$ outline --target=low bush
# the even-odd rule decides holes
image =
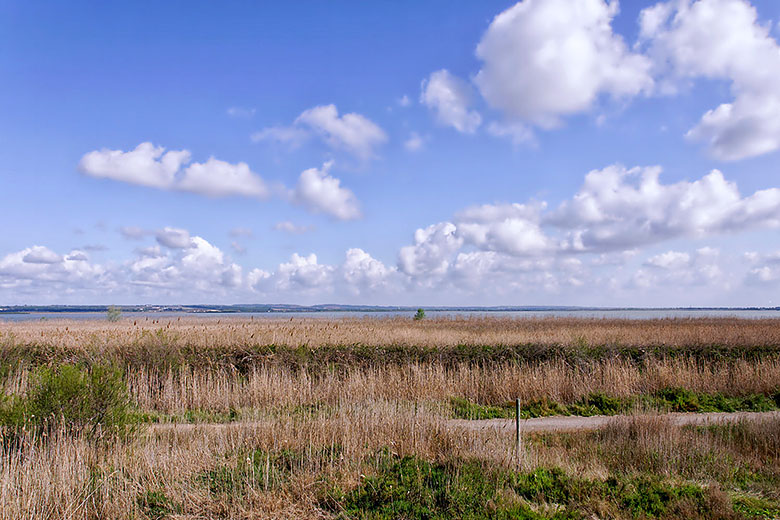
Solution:
[[[39,367],[32,374],[26,394],[5,396],[0,404],[0,426],[12,431],[27,430],[39,434],[49,434],[56,430],[63,429],[70,433],[83,433],[91,437],[126,433],[132,422],[131,407],[128,391],[120,370],[113,366],[98,364],[86,367],[65,364],[57,367]]]

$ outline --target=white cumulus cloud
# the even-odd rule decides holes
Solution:
[[[565,247],[573,250],[590,251],[621,250],[679,237],[696,238],[757,227],[777,227],[780,223],[780,189],[774,188],[758,191],[747,197],[742,197],[735,182],[728,182],[720,171],[715,170],[693,182],[684,181],[673,184],[662,184],[659,179],[661,169],[657,167],[627,169],[621,166],[615,165],[587,173],[583,186],[573,198],[564,202],[546,218],[547,222],[568,231]]]
[[[651,62],[647,57],[630,51],[621,37],[613,32],[611,23],[618,10],[618,3],[601,0],[523,0],[496,16],[478,44],[476,54],[483,63],[474,80],[483,96],[491,106],[500,110],[509,118],[526,121],[548,128],[559,124],[561,117],[589,110],[602,94],[625,99],[651,90],[654,81],[650,75]]]
[[[172,249],[184,249],[192,247],[192,240],[188,231],[184,229],[166,227],[156,232],[156,239],[159,244]]]
[[[675,79],[702,78],[730,81],[733,100],[707,111],[687,134],[689,138],[707,143],[715,157],[725,160],[735,160],[764,154],[780,148],[780,46],[770,33],[770,27],[759,23],[756,10],[749,2],[742,0],[678,0],[657,4],[644,10],[640,18],[642,38],[648,42],[649,54],[653,57],[660,72],[670,74],[667,81],[674,86]]]
[[[655,167],[628,169],[617,164],[589,172],[578,192],[552,210],[543,202],[488,204],[468,208],[456,214],[454,220],[435,224],[416,230],[413,244],[400,248],[398,266],[400,271],[415,279],[438,278],[458,272],[463,280],[474,278],[463,274],[468,269],[481,273],[494,272],[498,265],[505,272],[552,262],[559,268],[564,260],[573,261],[575,255],[596,255],[590,266],[622,265],[642,247],[680,238],[697,239],[761,228],[780,228],[780,188],[761,189],[748,196],[741,195],[736,184],[727,180],[720,171],[715,170],[697,180],[665,184],[660,181],[661,168]],[[669,252],[646,259],[645,267],[658,269],[682,266],[691,260],[687,253]],[[699,249],[695,260],[702,265],[701,272],[711,269],[701,262],[713,255]]]
[[[295,188],[292,192],[292,200],[296,203],[302,205],[312,212],[326,214],[341,220],[353,220],[362,216],[358,201],[352,191],[340,185],[340,180],[330,175],[329,171],[333,163],[328,161],[321,169],[311,168],[303,171]]]
[[[383,129],[366,117],[357,113],[347,113],[340,115],[334,104],[316,106],[306,110],[299,115],[291,126],[269,127],[253,134],[251,140],[258,141],[269,140],[289,144],[294,147],[299,145],[311,135],[316,135],[332,148],[346,151],[361,159],[367,160],[376,156],[376,149],[389,139]]]
[[[263,180],[249,169],[248,165],[242,162],[233,164],[210,157],[205,163],[193,163],[185,167],[190,161],[191,153],[186,150],[164,152],[164,147],[157,147],[146,141],[129,152],[104,149],[87,153],[80,160],[79,169],[87,175],[167,190],[186,191],[213,197],[220,197],[233,195],[263,198],[270,193]]]
[[[399,284],[393,284],[391,279],[396,272],[396,269],[385,265],[360,248],[351,248],[346,253],[346,257],[344,263],[341,268],[342,274],[348,288],[354,293],[376,290],[381,288],[388,289],[397,289]]]
[[[176,185],[176,189],[216,197],[235,195],[262,198],[269,196],[269,191],[264,181],[258,176],[252,172],[247,164],[242,162],[233,164],[210,157],[205,163],[193,163],[185,169],[181,178]]]
[[[162,189],[172,189],[176,181],[175,177],[180,168],[190,160],[190,152],[186,150],[165,152],[165,147],[155,147],[151,142],[145,142],[138,145],[134,150],[126,152],[119,150],[104,149],[90,152],[84,155],[80,161],[79,168],[82,172],[93,177],[104,178]]]

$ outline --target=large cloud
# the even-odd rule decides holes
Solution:
[[[743,198],[735,183],[727,181],[719,170],[715,170],[697,180],[666,184],[660,182],[660,167],[628,169],[617,164],[587,174],[583,185],[575,195],[550,211],[544,202],[521,204],[490,204],[469,208],[455,215],[453,222],[443,222],[418,229],[414,236],[414,244],[401,248],[398,261],[399,271],[418,279],[443,278],[456,265],[461,272],[468,267],[480,272],[490,272],[499,265],[503,271],[577,255],[628,252],[657,243],[680,238],[698,239],[751,229],[780,227],[780,189],[774,188],[758,191]],[[648,266],[658,267],[674,258],[662,256],[651,260]]]
[[[780,148],[780,45],[769,35],[770,27],[758,23],[756,9],[744,0],[680,0],[658,4],[641,13],[641,35],[649,43],[650,51],[660,71],[672,74],[668,80],[673,86],[675,78],[705,78],[730,81],[734,100],[707,111],[696,126],[687,133],[688,137],[708,143],[713,154],[720,159],[733,160],[760,155]]]
[[[727,181],[721,172],[716,170],[693,182],[685,181],[673,184],[662,184],[659,179],[661,169],[657,167],[627,169],[619,165],[587,173],[584,184],[578,193],[546,217],[547,222],[567,231],[564,248],[577,251],[623,250],[680,237],[696,238],[759,227],[777,227],[780,223],[780,189],[774,188],[758,191],[747,197],[742,197],[735,183]]]
[[[294,253],[288,262],[279,265],[275,274],[272,279],[278,291],[299,290],[315,290],[329,293],[332,287],[334,267],[318,263],[316,254],[311,254],[304,256]]]
[[[44,246],[36,245],[16,252],[10,253],[0,259],[0,289],[11,290],[17,297],[30,294],[37,298],[61,295],[80,290],[89,291],[97,289],[109,289],[115,285],[104,266],[90,262],[86,252],[74,249],[65,255],[61,255]]]
[[[602,94],[618,98],[634,96],[650,90],[653,84],[650,74],[651,63],[646,57],[630,52],[622,38],[612,32],[611,22],[617,11],[617,2],[606,3],[602,0],[524,0],[497,15],[478,44],[476,53],[483,63],[474,81],[489,104],[503,112],[508,118],[528,121],[544,127],[556,126],[561,116],[587,111]]]
[[[446,272],[450,264],[450,258],[463,244],[463,238],[457,235],[457,228],[452,222],[443,222],[416,230],[414,237],[414,245],[402,247],[399,253],[399,268],[405,275],[418,276],[442,275]]]
[[[352,248],[346,251],[345,261],[341,267],[341,273],[346,285],[353,294],[357,294],[382,290],[395,293],[400,287],[400,281],[397,276],[396,268],[387,266],[360,248]]]
[[[191,236],[187,230],[176,229],[167,227],[157,235],[158,241],[169,248],[165,253],[158,248],[151,248],[140,251],[137,258],[127,263],[124,274],[130,283],[140,286],[184,293],[200,292],[206,294],[212,292],[216,295],[242,283],[241,267],[231,262],[220,249],[199,236]]]
[[[340,116],[335,104],[316,106],[306,110],[299,115],[291,126],[269,127],[253,134],[252,140],[257,141],[270,140],[289,144],[294,147],[299,145],[312,134],[320,137],[332,148],[346,151],[362,159],[370,159],[376,155],[376,148],[387,141],[387,135],[378,125],[363,115],[355,113],[347,113]]]
[[[234,164],[211,158],[205,163],[193,163],[185,167],[190,161],[190,152],[186,150],[165,152],[165,147],[155,147],[152,143],[145,142],[128,152],[104,149],[87,153],[80,160],[79,169],[87,175],[167,190],[186,191],[213,197],[220,197],[234,195],[263,198],[269,195],[269,191],[262,179],[250,170],[247,164],[241,162]]]

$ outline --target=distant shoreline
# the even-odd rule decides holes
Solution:
[[[420,306],[359,306],[326,304],[309,306],[295,305],[261,305],[131,305],[105,306],[95,305],[73,306],[8,306],[0,307],[0,315],[47,313],[96,313],[107,312],[110,307],[115,307],[123,313],[163,313],[208,314],[217,313],[221,314],[268,313],[284,314],[289,313],[350,313],[357,312],[366,313],[415,312]],[[500,306],[480,307],[476,306],[458,307],[436,306],[421,306],[425,311],[436,312],[549,312],[560,312],[669,311],[780,311],[780,307],[620,307],[542,306]]]

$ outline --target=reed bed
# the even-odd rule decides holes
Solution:
[[[596,392],[620,398],[651,393],[670,387],[682,387],[695,392],[736,396],[755,394],[771,394],[780,390],[780,359],[771,359],[703,364],[687,359],[651,359],[641,365],[622,359],[609,359],[575,367],[561,360],[534,364],[506,364],[484,367],[462,364],[455,367],[445,367],[435,363],[402,367],[361,368],[315,375],[305,371],[276,367],[259,366],[244,374],[220,369],[212,370],[188,367],[167,370],[163,372],[139,370],[127,374],[128,385],[139,408],[173,414],[195,409],[219,412],[245,408],[279,408],[317,404],[336,406],[346,403],[367,403],[377,400],[397,400],[403,402],[446,402],[453,396],[484,404],[502,404],[520,397],[523,402],[545,399],[568,404]]]
[[[780,347],[780,319],[705,318],[636,320],[561,318],[441,318],[416,321],[402,318],[372,319],[368,318],[312,319],[185,318],[172,319],[125,318],[117,322],[48,320],[36,322],[0,322],[0,343],[4,349],[39,347],[42,354],[58,355],[91,353],[96,355],[149,354],[161,348],[173,351],[195,349],[201,353],[241,351],[253,346],[318,347],[338,346],[419,347],[438,349],[466,346],[662,347],[689,348],[719,346],[734,348],[755,347]]]
[[[593,394],[602,394],[617,398],[653,394],[665,388],[683,388],[692,392],[739,397],[757,394],[772,396],[780,391],[780,358],[774,357],[706,362],[681,356],[645,359],[641,363],[620,357],[591,360],[573,364],[563,359],[538,362],[517,362],[493,363],[488,366],[466,363],[448,366],[435,362],[417,363],[406,366],[352,367],[339,370],[313,372],[271,364],[257,363],[245,373],[222,367],[185,366],[125,369],[125,378],[133,403],[139,410],[181,415],[189,410],[227,414],[232,410],[281,410],[310,405],[336,406],[386,400],[405,402],[446,402],[455,397],[486,405],[500,405],[519,398],[524,402],[546,400],[569,404]],[[22,365],[6,372],[0,383],[6,394],[24,395],[32,368]]]

